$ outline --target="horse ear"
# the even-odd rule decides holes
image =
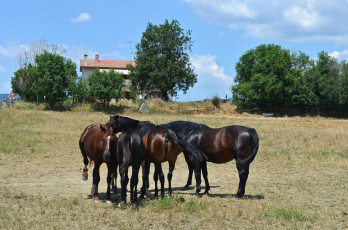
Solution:
[[[119,119],[119,115],[116,115],[116,120],[118,120]]]
[[[104,124],[100,124],[100,127],[103,132],[107,131],[106,130],[106,129]]]

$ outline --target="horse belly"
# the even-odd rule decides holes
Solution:
[[[218,152],[214,153],[206,154],[208,158],[208,161],[214,163],[226,163],[234,159],[234,157],[232,153],[228,151],[224,151],[222,152]]]

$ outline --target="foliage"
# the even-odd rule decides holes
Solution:
[[[42,55],[36,56],[35,60],[37,64],[37,73],[39,81],[39,84],[41,88],[40,93],[42,96],[46,96],[47,102],[51,105],[58,101],[64,101],[68,95],[69,89],[71,86],[71,82],[76,81],[77,77],[76,69],[76,65],[71,59],[67,59],[60,55],[55,53],[50,53],[46,51]]]
[[[42,54],[36,55],[34,65],[30,63],[24,66],[14,73],[14,76],[11,81],[13,91],[18,94],[24,100],[31,102],[43,102],[45,95],[49,104],[53,105],[57,102],[65,100],[72,91],[74,81],[75,83],[77,78],[76,65],[71,59],[68,59],[56,53],[48,52],[46,49]]]
[[[302,111],[312,111],[323,112],[339,110],[347,110],[347,82],[348,75],[347,66],[344,62],[340,63],[325,52],[319,52],[317,60],[311,60],[309,56],[302,52],[291,52],[280,47],[281,46],[270,44],[272,45],[261,45],[253,49],[248,51],[241,57],[236,65],[236,69],[237,75],[235,79],[236,84],[232,86],[233,100],[236,105],[240,107],[258,107],[262,110],[271,110],[275,108],[285,108],[296,109]]]
[[[311,94],[312,100],[311,104],[314,109],[322,111],[332,111],[336,110],[339,106],[340,102],[339,100],[341,92],[340,75],[341,67],[339,63],[333,58],[329,56],[326,52],[323,51],[318,54],[318,58],[313,68],[307,71],[304,76],[307,84],[311,90]]]
[[[119,100],[122,96],[122,88],[124,85],[124,80],[122,75],[112,70],[108,71],[101,71],[97,69],[89,76],[88,81],[88,86],[87,90],[90,97],[95,97],[102,101],[104,106],[109,104],[110,100],[114,98],[114,99]]]
[[[212,97],[211,101],[213,105],[217,108],[220,108],[221,100],[219,96],[217,95],[216,95]]]
[[[182,90],[184,93],[197,82],[197,77],[192,68],[191,67],[190,58],[187,51],[191,51],[192,44],[191,37],[191,31],[189,30],[185,32],[180,26],[179,21],[173,20],[169,23],[166,19],[164,24],[158,26],[151,23],[148,23],[146,30],[143,34],[140,42],[136,46],[136,55],[135,59],[136,65],[135,67],[130,65],[128,67],[131,72],[130,77],[133,87],[139,91],[158,96],[167,101],[169,97],[168,94],[176,96],[178,91]]]

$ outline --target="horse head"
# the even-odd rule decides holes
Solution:
[[[110,116],[109,124],[111,125],[114,131],[114,134],[125,131],[131,129],[135,129],[139,127],[139,120],[137,120],[130,118],[117,115],[113,116]]]
[[[120,116],[118,115],[114,116],[110,116],[110,119],[108,123],[110,124],[114,131],[114,134],[119,133],[117,132],[121,132],[121,127]]]
[[[116,145],[117,139],[114,133],[114,128],[113,130],[112,126],[108,123],[104,124],[100,124],[100,127],[103,132],[102,134],[101,141],[101,148],[103,151],[103,160],[105,161],[109,161],[111,156],[111,155],[116,153]]]

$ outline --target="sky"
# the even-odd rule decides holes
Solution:
[[[83,0],[61,0],[57,1],[37,0],[14,0],[2,2],[0,9],[0,94],[11,92],[11,79],[19,68],[18,61],[19,55],[27,50],[33,41],[44,40],[51,44],[55,44],[67,51],[62,55],[71,59],[77,64],[79,77],[79,60],[83,58],[83,54],[87,53],[91,60],[97,52],[101,60],[133,60],[136,45],[140,40],[149,22],[156,25],[163,24],[165,20],[177,20],[184,31],[192,30],[191,37],[193,41],[192,52],[189,53],[192,66],[197,76],[197,83],[184,94],[180,91],[174,101],[189,101],[202,100],[217,95],[221,98],[231,98],[231,87],[234,83],[235,71],[235,66],[241,56],[249,50],[253,49],[262,44],[275,44],[291,51],[302,51],[315,60],[319,52],[324,51],[339,60],[348,60],[348,0],[191,0],[101,0],[97,1]]]

